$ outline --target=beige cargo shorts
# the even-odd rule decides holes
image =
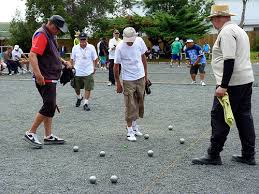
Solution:
[[[125,120],[128,121],[133,121],[139,118],[143,118],[144,112],[144,96],[145,86],[145,82],[144,78],[140,78],[140,79],[132,81],[129,81],[123,80],[124,95],[125,111]]]

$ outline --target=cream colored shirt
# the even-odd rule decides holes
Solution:
[[[253,71],[250,59],[250,45],[248,36],[245,31],[235,24],[230,21],[225,23],[221,30],[219,32],[217,39],[214,44],[212,51],[212,67],[216,81],[217,85],[220,85],[222,80],[223,74],[224,60],[230,59],[234,59],[235,61],[233,72],[229,84],[229,86],[241,85],[249,83],[254,81]]]
[[[121,41],[121,40],[119,37],[117,41],[114,36],[113,38],[109,40],[109,59],[115,59],[115,53],[116,47]]]

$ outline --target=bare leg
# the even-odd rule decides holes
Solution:
[[[132,127],[132,120],[129,121],[128,119],[127,123],[127,127]]]
[[[48,136],[52,134],[52,117],[46,117],[44,121],[45,135],[46,136]]]
[[[75,89],[76,94],[79,95],[80,95],[80,90]]]
[[[46,118],[47,117],[39,113],[37,113],[32,125],[31,129],[28,131],[31,133],[36,133],[37,130],[39,126]]]
[[[205,77],[205,73],[200,73],[200,80],[202,80],[203,81]]]
[[[91,93],[91,91],[85,91],[85,98],[87,101],[90,97]]]
[[[196,81],[196,74],[191,74],[192,81]]]

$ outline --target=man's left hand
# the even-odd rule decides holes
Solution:
[[[223,97],[227,91],[227,89],[225,88],[223,88],[219,86],[216,90],[215,92],[215,96],[219,97]]]

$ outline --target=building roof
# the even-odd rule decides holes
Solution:
[[[6,22],[0,22],[0,40],[1,40],[5,39],[10,38],[10,32],[9,31],[10,23]]]

